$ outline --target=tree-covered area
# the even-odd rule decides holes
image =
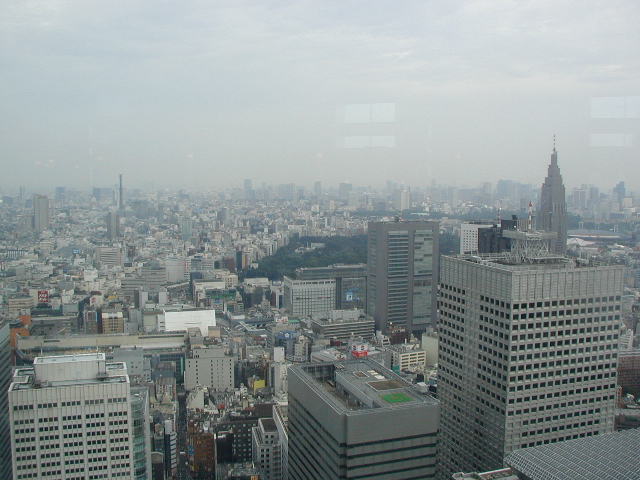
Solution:
[[[266,277],[272,280],[281,280],[284,275],[292,276],[296,268],[303,267],[322,267],[340,263],[347,264],[367,263],[367,239],[366,235],[346,237],[342,236],[326,237],[292,237],[288,245],[279,249],[274,255],[261,259],[258,268],[248,270],[245,274],[245,278],[256,277]],[[296,249],[310,245],[312,243],[323,243],[326,247],[313,250],[297,253]]]

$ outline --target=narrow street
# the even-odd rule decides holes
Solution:
[[[177,439],[178,461],[178,480],[191,480],[192,478],[189,472],[187,452],[187,423],[186,400],[186,393],[183,386],[178,386],[178,406],[177,431],[178,435]]]

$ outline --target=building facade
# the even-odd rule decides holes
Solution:
[[[295,278],[299,280],[318,280],[322,279],[335,280],[335,304],[334,308],[338,310],[357,309],[366,309],[366,280],[367,268],[366,264],[355,264],[351,265],[341,264],[336,264],[325,267],[299,268],[295,270]]]
[[[299,365],[289,368],[288,445],[288,477],[292,480],[314,480],[358,478],[384,480],[397,479],[434,478],[439,406],[435,399],[422,395],[398,375],[370,360],[356,360],[342,362]]]
[[[185,378],[185,390],[190,391],[199,386],[205,387],[217,391],[225,391],[232,390],[234,386],[234,358],[226,353],[224,348],[220,347],[208,347],[210,348],[193,349],[190,356],[186,359]]]
[[[50,222],[50,206],[48,197],[43,195],[33,195],[33,228],[35,232],[39,233],[49,228]]]
[[[299,280],[294,279],[284,276],[284,307],[292,316],[299,317],[311,316],[321,314],[325,314],[335,308],[335,295],[336,283],[335,279]]]
[[[368,230],[367,313],[374,317],[377,329],[387,333],[397,329],[403,329],[408,332],[421,332],[435,325],[436,317],[436,291],[438,271],[439,243],[439,223],[430,221],[394,221],[390,222],[369,222]]]
[[[613,431],[616,390],[616,365],[624,272],[621,266],[579,266],[569,259],[550,256],[528,263],[507,255],[503,258],[481,259],[476,256],[443,257],[440,279],[439,372],[438,394],[442,405],[439,463],[443,479],[458,471],[486,471],[501,467],[505,455],[516,449]]]
[[[17,368],[9,392],[9,404],[13,479],[44,479],[49,478],[73,480],[135,478],[134,469],[132,418],[130,386],[125,365],[120,363],[106,363],[104,353],[80,355],[37,357],[32,367]]]
[[[361,337],[368,340],[373,337],[375,324],[373,318],[365,313],[361,310],[353,309],[355,310],[332,310],[326,315],[317,315],[312,318],[310,325],[314,333],[329,339],[336,339],[342,341],[348,341],[352,336],[357,337]]]
[[[556,238],[550,244],[550,251],[557,254],[563,255],[566,253],[567,231],[567,218],[565,189],[557,160],[557,152],[554,146],[547,175],[541,189],[537,228],[543,231],[556,233]]]
[[[10,426],[8,400],[8,392],[12,377],[12,367],[10,341],[10,326],[8,322],[4,323],[0,322],[0,478],[12,480],[11,455]]]
[[[473,254],[479,252],[479,230],[487,228],[491,228],[495,225],[478,222],[462,223],[460,227],[460,254]]]

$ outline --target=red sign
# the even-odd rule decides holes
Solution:
[[[49,301],[49,294],[48,290],[38,290],[38,303],[48,303]]]

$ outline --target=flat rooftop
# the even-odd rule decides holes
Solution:
[[[59,356],[55,356],[39,357],[35,358],[34,363],[38,365],[43,364],[62,364],[82,362],[88,362],[105,361],[105,353],[86,353],[88,354],[65,355]]]
[[[468,254],[458,255],[448,255],[443,257],[466,262],[483,265],[503,270],[510,271],[538,270],[542,269],[565,270],[570,270],[599,267],[622,268],[620,265],[595,265],[580,263],[569,257],[548,254],[532,257],[525,260],[520,259],[515,255],[508,253],[500,253],[498,254],[486,254],[472,255]]]
[[[337,409],[345,413],[363,411],[372,411],[378,409],[394,409],[426,404],[436,405],[437,401],[432,397],[423,395],[412,385],[393,372],[373,361],[364,359],[359,360],[339,361],[327,363],[309,364],[297,367],[305,373],[305,381]]]
[[[516,471],[530,480],[566,480],[570,479],[591,480],[635,480],[640,479],[640,463],[637,458],[640,450],[640,429],[632,429],[612,433],[560,442],[553,444],[527,448],[514,451],[505,458],[505,463]]]

